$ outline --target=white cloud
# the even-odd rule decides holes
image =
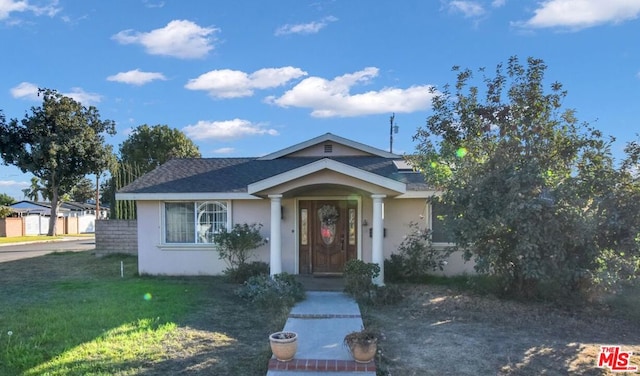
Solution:
[[[102,96],[96,93],[89,93],[78,87],[73,87],[70,92],[64,93],[59,93],[62,95],[73,99],[78,102],[82,103],[84,105],[90,105],[98,103],[102,100]],[[12,95],[16,98],[20,98],[39,101],[43,99],[38,96],[39,87],[36,85],[28,82],[24,82],[11,89]]]
[[[143,4],[148,8],[160,8],[164,7],[165,3],[164,1],[159,2],[155,3],[148,0],[143,0]]]
[[[10,13],[15,12],[23,12],[27,10],[29,6],[27,1],[4,0],[0,0],[0,20],[5,19],[9,17]]]
[[[276,36],[292,34],[313,34],[317,33],[322,29],[327,26],[329,22],[334,22],[338,20],[335,16],[329,16],[320,20],[304,24],[287,24],[280,27],[274,32]]]
[[[207,55],[214,48],[213,43],[215,40],[212,35],[220,30],[216,28],[206,27],[202,27],[188,20],[175,20],[170,22],[163,28],[153,30],[149,32],[137,32],[129,29],[120,32],[112,36],[113,39],[122,44],[140,44],[144,46],[149,54],[169,56],[186,59],[197,58],[201,58]]]
[[[41,101],[43,99],[38,96],[38,85],[27,82],[21,82],[19,85],[11,89],[11,95],[15,98],[25,99],[37,101]],[[59,93],[61,94],[83,104],[83,105],[88,106],[98,103],[102,100],[102,95],[94,93],[89,93],[78,87],[73,87],[69,93]]]
[[[121,72],[111,76],[107,77],[107,81],[112,81],[140,86],[146,84],[155,80],[166,80],[166,78],[163,74],[155,72],[144,72],[137,69],[125,72]]]
[[[36,6],[32,5],[28,8],[37,16],[44,15],[51,17],[55,16],[59,12],[63,9],[58,7],[59,0],[52,0],[49,4],[42,6]],[[4,0],[0,0],[1,3]]]
[[[225,147],[221,148],[213,150],[213,153],[218,154],[230,154],[236,151],[235,150],[235,149],[231,147]]]
[[[212,97],[219,98],[231,98],[244,97],[253,95],[255,89],[263,89],[272,88],[284,85],[291,80],[307,75],[307,73],[298,68],[289,66],[278,68],[264,68],[250,74],[241,71],[225,69],[221,70],[214,70],[201,75],[194,79],[189,80],[185,87],[190,90],[200,90],[207,91]]]
[[[222,140],[228,140],[247,136],[266,135],[276,136],[279,133],[273,129],[267,129],[264,124],[257,123],[253,123],[247,120],[235,118],[237,119],[222,121],[199,121],[194,125],[188,125],[182,129],[185,134],[192,139],[197,140],[211,139]]]
[[[43,100],[38,95],[39,86],[35,84],[27,82],[23,82],[10,90],[13,97],[23,99],[38,101]],[[69,93],[60,93],[61,95],[72,98],[76,101],[81,103],[86,106],[98,103],[102,100],[102,96],[96,93],[89,93],[78,87],[73,87]]]
[[[23,82],[15,87],[10,89],[11,95],[15,98],[25,99],[32,100],[39,100],[38,93],[38,86],[35,84],[27,82]]]
[[[96,93],[90,93],[85,91],[81,88],[77,87],[73,87],[70,92],[66,93],[60,93],[63,95],[71,98],[85,106],[93,105],[100,102],[102,100],[102,96]]]
[[[42,6],[31,5],[28,0],[0,0],[0,20],[9,18],[10,14],[14,12],[33,12],[36,16],[45,15],[52,17],[62,9],[57,7],[58,4],[58,0],[50,1],[49,4]]]
[[[485,13],[485,9],[478,3],[474,1],[451,1],[449,4],[449,9],[455,12],[459,12],[463,14],[467,18],[477,17],[481,16]]]
[[[332,80],[316,77],[308,77],[280,97],[267,97],[266,102],[283,107],[299,107],[312,109],[311,115],[315,117],[348,117],[395,112],[400,113],[408,113],[425,110],[430,107],[432,97],[435,95],[429,85],[413,86],[406,89],[392,88],[386,88],[376,91],[370,91],[358,94],[351,94],[350,90],[355,85],[369,82],[378,75],[378,69],[374,67],[368,67],[361,71],[337,77]]]
[[[535,15],[527,21],[514,23],[515,25],[532,28],[552,28],[556,27],[577,30],[608,23],[619,23],[637,18],[640,14],[640,0],[634,0],[548,0],[541,3],[539,7],[534,11]]]
[[[506,4],[506,0],[493,0],[491,4],[492,7],[497,8],[504,6]]]
[[[22,181],[8,180],[0,180],[0,187],[24,187],[31,186],[29,182]]]

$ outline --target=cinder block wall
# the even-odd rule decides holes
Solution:
[[[97,256],[102,256],[117,253],[122,253],[136,255],[138,254],[137,239],[137,220],[117,220],[111,219],[109,220],[98,220],[95,222],[96,226],[95,233],[95,251]]]

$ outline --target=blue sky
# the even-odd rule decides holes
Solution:
[[[118,134],[107,140],[117,148],[135,126],[165,124],[181,130],[196,142],[205,157],[260,156],[328,132],[387,150],[389,146],[389,118],[393,112],[400,132],[394,136],[394,153],[412,153],[412,137],[430,113],[430,87],[438,88],[455,80],[451,66],[492,69],[515,54],[524,62],[529,56],[543,59],[548,64],[547,81],[561,81],[569,93],[565,106],[576,109],[578,118],[617,138],[616,153],[640,131],[640,0],[472,0],[466,1],[428,0],[271,1],[97,0],[70,1],[0,0],[0,71],[0,108],[7,118],[22,118],[31,107],[42,105],[36,93],[38,87],[51,88],[100,110],[102,118],[116,121]],[[0,166],[0,191],[21,200],[31,177],[12,166]]]

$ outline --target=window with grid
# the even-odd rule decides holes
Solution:
[[[227,227],[228,212],[227,205],[221,202],[168,202],[164,204],[165,210],[165,243],[202,244],[206,244],[213,243],[213,236],[221,229]]]

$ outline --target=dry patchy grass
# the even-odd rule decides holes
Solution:
[[[547,304],[507,301],[488,296],[480,296],[441,286],[419,285],[406,285],[405,290],[405,299],[397,305],[362,309],[367,322],[380,328],[387,338],[381,343],[382,355],[381,368],[393,375],[597,375],[607,374],[608,370],[596,368],[598,353],[602,345],[621,345],[625,351],[633,351],[631,362],[640,367],[640,326],[633,315],[618,318],[618,313],[604,307],[559,307]]]

